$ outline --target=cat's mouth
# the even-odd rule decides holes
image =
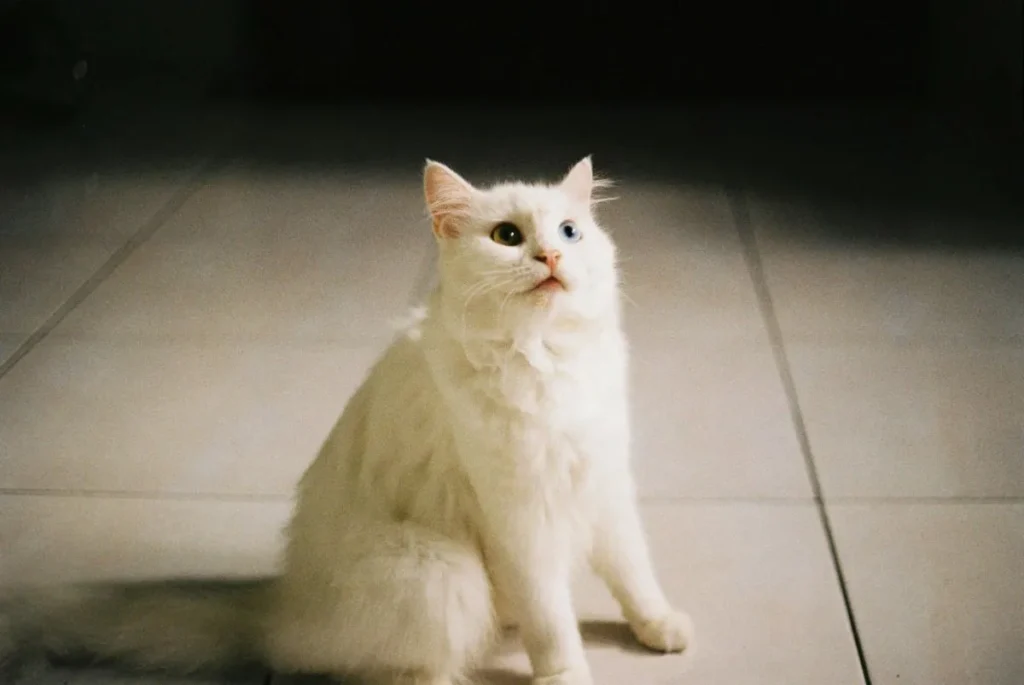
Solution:
[[[563,282],[555,276],[551,275],[532,288],[530,292],[548,292],[565,289]]]

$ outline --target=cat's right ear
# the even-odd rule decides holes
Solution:
[[[446,165],[427,159],[424,171],[424,190],[427,207],[431,216],[434,234],[439,238],[453,238],[459,236],[459,223],[468,216],[471,202],[475,190],[473,186]]]

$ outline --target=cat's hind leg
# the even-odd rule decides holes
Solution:
[[[413,524],[393,522],[351,526],[330,551],[321,548],[312,559],[291,555],[274,614],[278,617],[268,630],[268,647],[276,666],[285,670],[382,675],[393,682],[439,685],[461,676],[483,656],[496,634],[490,581],[477,548]],[[333,559],[325,563],[324,553]]]

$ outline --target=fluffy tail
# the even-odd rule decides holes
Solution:
[[[122,585],[90,586],[24,591],[0,600],[0,672],[14,669],[27,659],[42,656],[61,661],[112,663],[138,669],[164,669],[185,673],[231,669],[262,661],[263,623],[273,583],[272,578],[249,581],[168,581]]]

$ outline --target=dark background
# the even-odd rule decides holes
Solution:
[[[654,2],[639,0],[575,2],[399,3],[291,0],[2,0],[7,36],[7,54],[19,48],[11,33],[24,37],[27,24],[15,16],[30,7],[57,17],[69,42],[90,53],[93,79],[172,87],[221,96],[333,102],[424,100],[443,102],[484,98],[507,102],[583,103],[599,101],[660,101],[699,98],[885,98],[969,108],[1003,120],[1020,120],[1022,99],[1021,8],[1020,0],[899,0],[836,0],[773,2]]]

